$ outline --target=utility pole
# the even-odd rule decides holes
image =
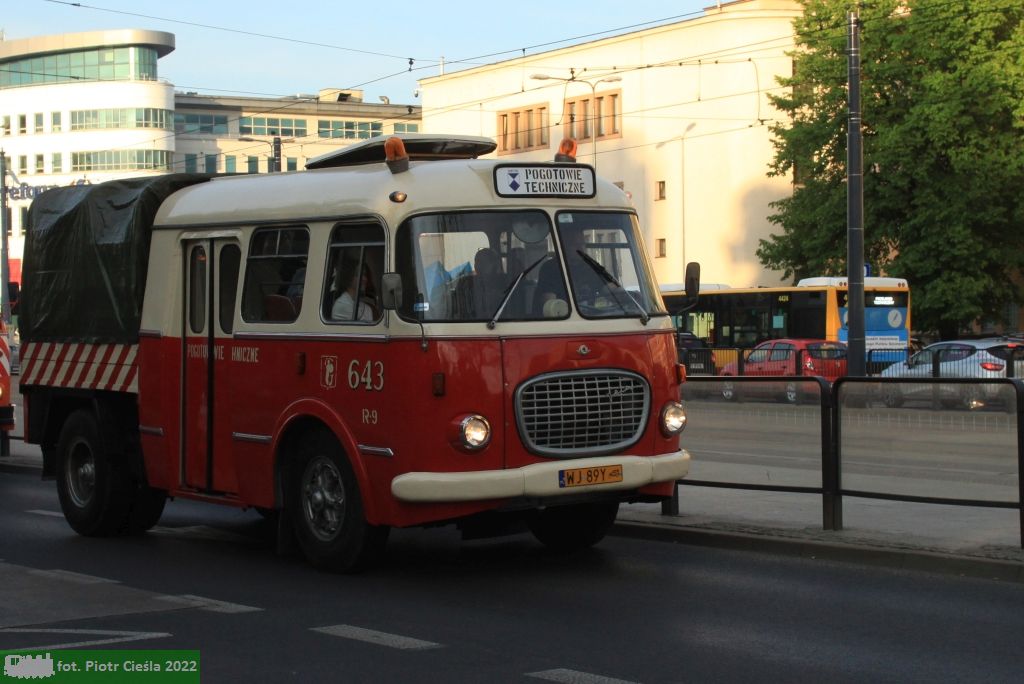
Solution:
[[[848,226],[847,284],[848,288],[847,317],[848,339],[848,375],[855,377],[866,376],[865,304],[864,283],[863,160],[861,126],[860,67],[860,27],[859,16],[854,10],[848,14],[848,125],[847,150]]]
[[[8,232],[10,225],[10,219],[8,205],[7,177],[8,173],[5,151],[0,147],[0,284],[0,307],[2,307],[2,318],[9,331],[11,319],[9,284],[10,279],[9,264]]]

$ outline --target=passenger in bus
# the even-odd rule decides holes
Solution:
[[[573,290],[578,303],[593,304],[599,291],[606,289],[599,275],[584,259],[585,251],[585,240],[581,229],[567,227],[560,230],[566,263],[573,286]],[[541,313],[546,317],[554,317],[568,313],[560,307],[552,307],[548,302],[561,300],[567,302],[568,298],[561,267],[557,259],[553,257],[541,265],[535,297],[535,312]]]
[[[460,278],[455,291],[455,305],[457,317],[463,319],[477,319],[493,315],[501,301],[507,282],[501,266],[501,258],[493,248],[483,248],[478,250],[474,258],[474,272]]]
[[[331,313],[331,319],[336,320],[372,322],[378,318],[373,301],[364,294],[371,290],[372,279],[369,269],[365,263],[361,267],[356,260],[343,260],[336,272],[337,286],[341,293],[334,302]]]

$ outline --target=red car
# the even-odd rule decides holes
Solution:
[[[778,339],[762,342],[744,354],[744,361],[740,370],[736,361],[726,364],[720,372],[720,376],[820,376],[831,382],[847,373],[847,348],[845,343],[814,339]],[[743,387],[744,393],[771,392],[778,389],[774,383],[749,383]],[[786,402],[795,403],[798,399],[800,383],[790,382],[785,385],[784,396]],[[722,387],[723,399],[732,400],[736,398],[736,389],[733,383],[725,382]]]

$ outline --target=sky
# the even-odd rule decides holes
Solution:
[[[180,90],[209,94],[272,97],[316,93],[322,88],[362,89],[367,103],[387,96],[393,104],[420,104],[415,94],[418,79],[439,75],[443,59],[446,72],[545,51],[699,16],[703,7],[714,5],[716,0],[590,0],[586,2],[558,2],[530,0],[502,3],[460,0],[441,2],[349,2],[314,0],[293,5],[282,0],[180,0],[159,2],[134,0],[5,0],[0,27],[6,40],[103,29],[145,29],[174,33],[177,49],[159,61],[159,76]]]

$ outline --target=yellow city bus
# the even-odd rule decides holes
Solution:
[[[798,338],[848,342],[847,318],[848,296],[847,278],[841,277],[814,277],[801,280],[792,286],[736,288],[711,285],[702,286],[696,306],[685,312],[677,313],[686,299],[682,285],[663,285],[661,289],[666,308],[672,313],[677,331],[687,331],[707,341],[711,347],[747,349],[767,339]],[[866,345],[871,361],[891,361],[904,359],[910,336],[910,292],[907,279],[888,277],[865,277],[865,331]],[[728,360],[720,354],[720,361]]]

